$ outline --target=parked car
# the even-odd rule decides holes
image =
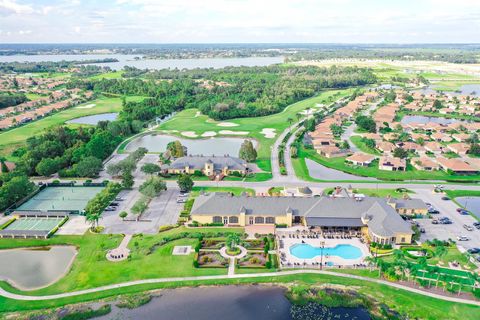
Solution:
[[[115,200],[116,201],[124,201],[125,199],[120,197],[116,197]]]
[[[459,214],[464,215],[469,215],[469,212],[465,210],[463,210],[459,212],[461,213]]]
[[[113,207],[107,207],[107,209],[106,207],[104,211],[114,211],[117,209]]]
[[[467,230],[469,231],[473,231],[474,230],[472,226],[465,224],[462,226]]]
[[[427,202],[425,203],[427,207],[432,207],[432,204]]]
[[[466,236],[457,236],[457,240],[460,241],[466,241],[470,240],[470,238]]]
[[[476,247],[474,248],[468,249],[467,252],[471,254],[475,254],[480,253],[480,248]]]
[[[445,201],[450,200],[450,198],[446,196],[443,196],[441,199]]]
[[[425,233],[426,231],[424,228],[420,228],[420,231],[421,233]]]
[[[435,219],[433,219],[432,222],[432,224],[439,224],[439,221]]]
[[[440,213],[437,209],[431,208],[428,210],[429,215],[430,214],[440,214]]]
[[[111,206],[115,207],[119,205],[119,204],[115,202],[111,202],[113,203],[110,203],[110,207]]]
[[[479,262],[480,262],[480,256],[477,256],[476,260]]]
[[[187,201],[187,199],[185,198],[180,197],[178,198],[177,198],[176,202],[179,203],[186,203]]]

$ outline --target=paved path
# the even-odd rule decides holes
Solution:
[[[320,274],[365,281],[384,285],[422,295],[450,302],[480,306],[480,301],[464,299],[450,296],[445,296],[402,285],[398,283],[394,283],[383,280],[353,275],[320,270],[293,270],[268,273],[240,274],[208,276],[186,277],[168,278],[164,278],[141,280],[109,285],[90,289],[52,295],[38,296],[31,296],[13,293],[7,291],[0,287],[0,296],[10,299],[28,301],[34,301],[51,300],[82,295],[115,289],[128,287],[137,285],[174,282],[182,282],[206,280],[236,279],[247,278],[257,278],[277,276],[284,276],[300,274]]]
[[[281,175],[278,155],[279,147],[285,137],[290,131],[295,129],[298,125],[298,123],[295,123],[284,130],[278,137],[271,149],[271,162],[273,181],[291,181],[292,178],[296,180],[295,174],[290,172],[287,167],[287,175]],[[285,152],[284,156],[285,160],[287,156]]]

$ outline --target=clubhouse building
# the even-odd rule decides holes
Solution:
[[[325,231],[349,231],[360,232],[371,241],[384,244],[398,244],[411,243],[413,234],[410,224],[404,220],[392,205],[386,199],[374,197],[352,197],[340,198],[324,196],[318,197],[267,197],[233,196],[227,193],[212,193],[198,196],[191,211],[192,220],[202,224],[207,223],[220,223],[226,226],[279,225],[290,227],[294,225],[302,225],[306,227],[319,228]]]

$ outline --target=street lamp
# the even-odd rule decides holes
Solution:
[[[321,250],[321,260],[320,269],[323,270],[323,250],[325,245],[325,241],[321,241],[320,243],[321,247],[320,246]]]

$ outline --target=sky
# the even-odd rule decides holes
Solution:
[[[0,0],[0,43],[480,43],[480,0],[221,0],[34,0]]]

